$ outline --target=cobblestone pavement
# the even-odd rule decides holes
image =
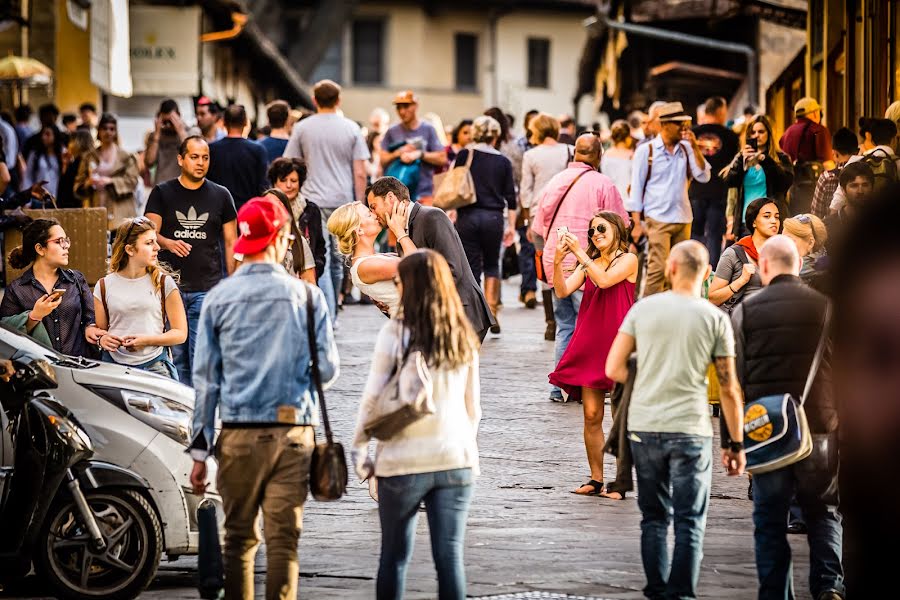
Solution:
[[[468,523],[465,558],[470,596],[555,597],[548,592],[595,598],[638,599],[644,583],[639,546],[639,512],[633,494],[620,503],[568,493],[589,475],[583,448],[581,405],[549,403],[545,379],[552,366],[552,343],[543,341],[543,310],[525,310],[516,300],[517,288],[506,282],[503,291],[506,308],[501,314],[503,333],[485,340],[482,361],[482,401],[484,414],[479,434],[482,473],[477,486]],[[307,502],[300,548],[301,597],[354,599],[373,598],[379,550],[378,510],[364,486],[352,480],[348,496],[336,503]],[[745,600],[757,597],[751,518],[752,503],[746,499],[747,478],[727,478],[720,467],[715,468],[700,582],[700,598]],[[326,395],[338,439],[349,445],[360,393],[366,377],[374,337],[385,319],[371,306],[349,306],[341,313],[338,334],[341,359],[341,377]],[[184,558],[175,563],[162,563],[157,579],[142,597],[169,600],[197,597],[193,581],[196,559]],[[417,543],[407,582],[407,599],[437,598],[425,517],[419,519]],[[791,536],[798,598],[807,598],[808,554],[805,537]],[[262,597],[265,565],[261,550],[257,565],[257,597]],[[614,460],[607,456],[606,472],[614,475]]]

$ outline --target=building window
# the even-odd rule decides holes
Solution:
[[[476,35],[467,33],[457,33],[455,36],[455,86],[457,90],[466,91],[475,91],[477,87],[477,47],[478,39]]]
[[[384,21],[379,19],[361,19],[353,22],[352,31],[353,82],[357,84],[372,84],[376,85],[384,83]]]
[[[528,38],[527,43],[527,54],[528,58],[527,69],[528,87],[533,88],[549,88],[550,40],[545,38]]]
[[[316,67],[312,75],[309,80],[313,82],[329,79],[339,84],[343,84],[343,56],[344,52],[342,36],[338,36],[328,48],[322,59]]]

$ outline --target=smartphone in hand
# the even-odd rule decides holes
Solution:
[[[54,301],[63,296],[66,290],[65,288],[54,288],[48,296],[50,300]]]
[[[561,238],[565,235],[569,233],[568,227],[566,226],[561,226],[557,228],[557,234],[559,238]]]

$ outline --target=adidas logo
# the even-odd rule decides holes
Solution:
[[[207,232],[195,231],[205,225],[209,217],[209,213],[203,213],[198,216],[195,208],[191,206],[186,215],[179,211],[175,211],[176,217],[180,224],[185,229],[174,232],[174,237],[182,239],[207,239]]]

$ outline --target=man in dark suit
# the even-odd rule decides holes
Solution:
[[[489,329],[495,322],[479,284],[474,278],[456,229],[443,210],[415,203],[409,207],[408,216],[407,234],[418,248],[427,248],[437,251],[447,260],[466,314],[475,330],[483,341]],[[399,180],[393,177],[383,177],[372,184],[367,195],[367,204],[374,213],[381,224],[385,226],[397,203],[410,203],[409,189]]]

